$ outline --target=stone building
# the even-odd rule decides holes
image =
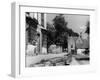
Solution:
[[[26,13],[26,45],[27,47],[28,43],[32,44],[33,46],[37,46],[38,54],[41,54],[43,52],[42,49],[45,51],[45,54],[46,52],[47,51],[43,49],[45,48],[46,49],[47,46],[46,45],[47,41],[46,40],[46,34],[45,36],[46,30],[46,14],[44,13],[37,13],[29,12],[31,13]],[[37,44],[34,44],[35,43]]]

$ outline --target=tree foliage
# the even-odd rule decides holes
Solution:
[[[65,31],[66,29],[67,23],[64,18],[62,14],[61,14],[57,16],[53,19],[55,30],[56,28],[56,31],[60,32],[60,33]]]
[[[90,22],[88,20],[86,27],[87,25],[86,33],[88,33],[89,35],[90,31]]]
[[[67,27],[68,22],[66,22],[64,16],[61,14],[57,16],[53,19],[53,25],[47,24],[47,29],[48,29],[48,42],[49,42],[49,44],[56,44],[56,45],[59,45],[62,46],[63,48],[66,48],[67,47],[67,39],[68,39],[68,36],[78,36],[78,34],[74,32],[72,29],[70,29]],[[54,25],[54,26],[53,26]]]

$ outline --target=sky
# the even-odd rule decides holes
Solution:
[[[68,21],[68,23],[67,27],[70,28],[75,32],[80,33],[80,32],[82,29],[80,28],[85,28],[87,23],[88,20],[89,22],[90,16],[86,15],[79,15],[69,14],[65,14],[67,15],[63,15],[66,21],[67,23]],[[47,14],[47,22],[51,23],[52,25],[53,21],[52,20],[54,19],[57,14]]]

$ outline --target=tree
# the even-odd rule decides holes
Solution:
[[[55,39],[54,40],[56,45],[59,45],[63,47],[68,47],[66,46],[67,44],[68,33],[66,32],[67,30],[67,22],[65,20],[64,16],[61,14],[57,16],[53,19],[53,24],[56,30],[55,33]]]
[[[47,47],[48,49],[50,45],[55,43],[55,40],[54,42],[55,38],[55,29],[53,25],[49,23],[47,23]]]
[[[56,31],[61,33],[65,31],[66,29],[67,23],[64,18],[62,14],[61,14],[57,16],[53,19],[55,30],[56,28]]]
[[[51,45],[51,44],[56,44],[56,45],[59,45],[63,47],[63,50],[64,48],[67,48],[67,44],[68,42],[67,42],[68,36],[78,36],[78,33],[75,33],[72,29],[70,29],[67,27],[68,22],[66,22],[64,16],[61,14],[55,17],[53,20],[53,25],[49,23],[47,23],[47,30],[48,30],[48,45]],[[54,25],[54,26],[53,26]]]
[[[74,36],[78,37],[79,35],[79,34],[75,32],[71,29],[68,28],[67,31],[69,35],[69,36],[73,36],[76,37]]]
[[[86,33],[90,34],[90,22],[88,20],[86,27],[87,25]]]

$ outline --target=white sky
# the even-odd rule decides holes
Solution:
[[[65,16],[65,20],[68,22],[68,26],[67,24],[68,28],[70,28],[75,32],[79,33],[80,31],[80,27],[85,26],[87,22],[88,20],[89,22],[89,16],[85,15],[73,15],[67,14],[69,15],[65,14],[67,15],[62,15]],[[57,14],[47,14],[47,22],[52,23],[50,24],[54,23],[52,21],[55,17]]]

